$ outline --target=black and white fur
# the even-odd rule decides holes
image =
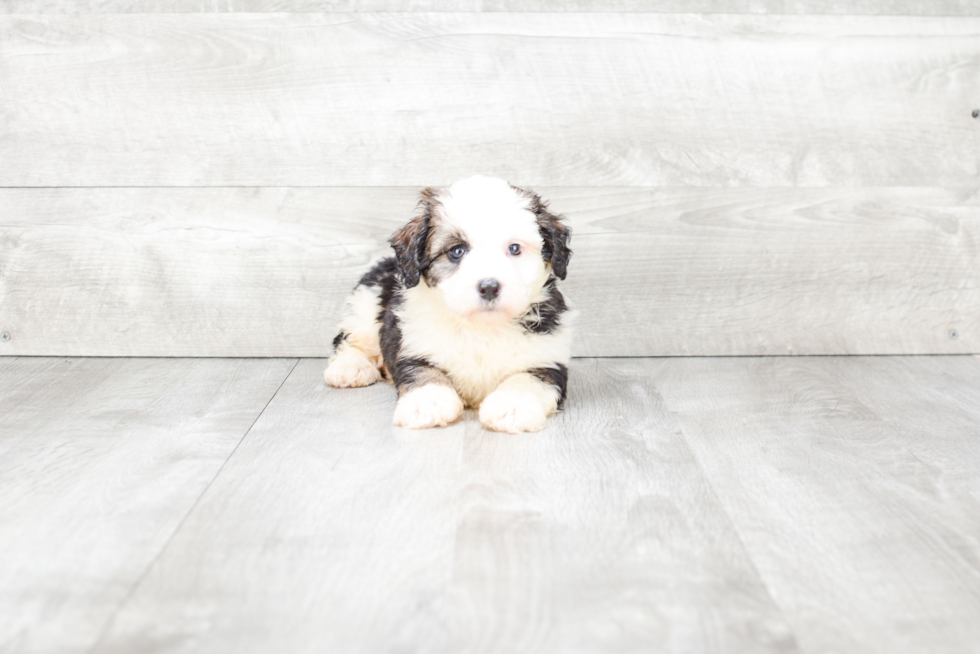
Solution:
[[[386,377],[392,380],[399,394],[393,423],[410,428],[442,427],[458,419],[466,405],[478,409],[481,422],[490,429],[512,433],[542,430],[549,415],[560,409],[565,398],[571,338],[570,315],[556,281],[565,278],[570,254],[570,231],[561,216],[551,213],[538,195],[513,187],[503,180],[478,176],[457,182],[448,188],[422,190],[418,214],[390,238],[396,257],[381,260],[360,281],[348,301],[334,344],[335,352],[325,372],[326,383],[336,387],[366,386]]]

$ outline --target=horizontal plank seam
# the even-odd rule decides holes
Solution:
[[[767,17],[776,16],[804,17],[808,16],[831,17],[851,17],[948,18],[977,17],[980,12],[969,10],[962,12],[934,13],[886,12],[850,10],[845,12],[823,11],[776,11],[700,10],[696,11],[664,10],[631,7],[627,9],[597,10],[582,9],[570,11],[551,9],[530,9],[526,10],[514,8],[500,9],[462,10],[430,8],[413,11],[359,10],[334,9],[326,7],[320,9],[304,10],[287,10],[281,9],[259,10],[252,9],[234,10],[201,10],[171,11],[150,9],[137,11],[107,11],[90,9],[72,10],[43,10],[28,12],[0,12],[0,17],[45,16],[152,16],[247,15],[285,14],[290,15],[346,14],[369,15],[375,14],[398,15],[451,14],[463,15],[506,14],[608,15],[612,16],[625,14],[648,15],[690,15]]]
[[[755,358],[792,358],[796,359],[807,358],[894,358],[898,357],[909,358],[934,357],[980,357],[980,352],[961,352],[959,353],[875,353],[851,354],[765,354],[684,355],[618,355],[572,356],[572,360],[615,359],[718,359]],[[75,359],[212,359],[238,360],[286,359],[290,358],[303,359],[328,359],[330,355],[326,354],[321,357],[304,356],[300,357],[276,356],[172,356],[150,355],[62,355],[0,354],[0,358]]]
[[[882,358],[892,358],[901,357],[905,358],[926,357],[971,357],[980,356],[979,352],[937,353],[928,352],[924,353],[870,353],[848,354],[831,353],[825,354],[725,354],[695,355],[684,354],[678,355],[625,355],[619,356],[615,355],[599,356],[573,356],[572,359],[726,359],[749,358],[869,358],[877,357]]]
[[[840,191],[910,189],[975,190],[974,186],[967,184],[891,184],[850,186],[843,184],[822,184],[818,185],[792,184],[781,184],[728,186],[717,184],[525,184],[525,186],[538,187],[558,190],[579,189],[668,190],[687,189],[729,191],[733,192],[778,190],[785,191]],[[86,186],[68,185],[12,186],[0,186],[0,191],[28,191],[126,189],[145,189],[172,190],[185,189],[214,190],[239,188],[250,189],[417,189],[425,188],[426,184],[219,184],[175,185],[171,184],[144,186],[129,184],[111,184]]]
[[[297,358],[292,366],[274,392],[211,479],[206,485],[157,553],[147,565],[140,577],[136,580],[123,600],[120,601],[116,608],[106,622],[100,634],[91,648],[87,650],[87,654],[92,654],[97,651],[110,631],[113,624],[122,610],[129,602],[146,579],[149,573],[169,547],[188,519],[196,509],[205,495],[244,441],[293,372],[302,358]]]

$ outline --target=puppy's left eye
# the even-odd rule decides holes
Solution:
[[[520,245],[515,243],[509,246],[508,251],[511,255],[518,255],[521,253],[521,249]]]
[[[462,245],[456,245],[456,246],[447,251],[448,258],[455,263],[459,261],[463,256],[466,252],[466,248]]]

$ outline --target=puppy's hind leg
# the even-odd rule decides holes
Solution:
[[[335,352],[323,374],[328,385],[340,388],[359,387],[371,385],[381,379],[380,367],[382,363],[379,340],[380,325],[378,318],[380,303],[380,287],[361,283],[348,300],[344,317],[339,325],[340,331],[334,341]]]

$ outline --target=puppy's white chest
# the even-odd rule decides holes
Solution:
[[[531,340],[518,325],[503,325],[491,330],[471,330],[459,325],[436,320],[414,318],[402,321],[402,350],[404,355],[424,357],[449,375],[460,394],[471,406],[475,406],[509,376],[532,367],[538,358],[532,354]]]
[[[509,323],[490,329],[469,329],[450,318],[425,312],[414,312],[410,310],[402,314],[401,319],[403,356],[426,358],[449,376],[460,395],[469,406],[476,406],[509,376],[535,368],[568,362],[569,338],[564,331],[546,335],[528,334],[521,325]]]
[[[512,321],[489,325],[474,324],[460,319],[450,312],[437,293],[421,284],[406,292],[403,305],[396,310],[402,335],[400,357],[423,357],[449,376],[460,396],[471,406],[475,407],[501,383],[511,375],[537,368],[553,366],[557,363],[568,365],[571,332],[562,327],[548,334],[530,333],[519,323]]]

